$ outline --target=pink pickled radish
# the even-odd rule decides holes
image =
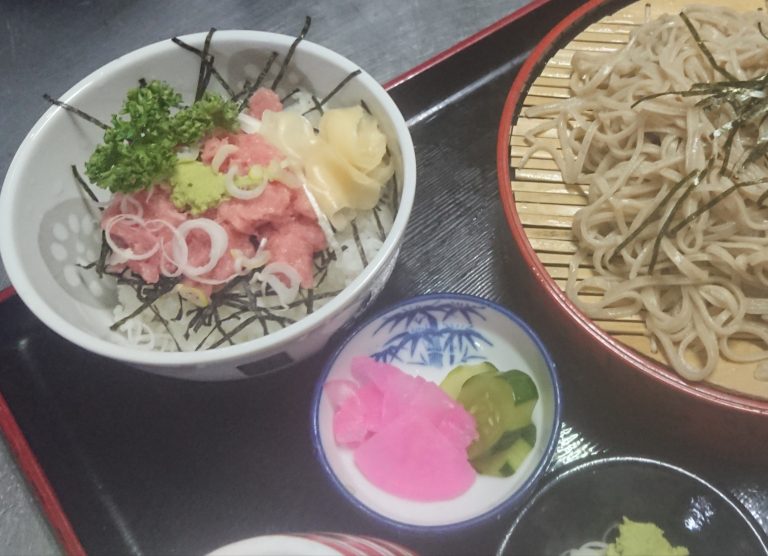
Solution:
[[[362,474],[375,485],[392,494],[415,500],[445,500],[460,495],[472,485],[476,474],[467,457],[467,448],[477,435],[474,419],[463,407],[445,393],[439,386],[420,377],[410,376],[396,367],[365,357],[357,357],[351,361],[351,373],[360,385],[348,380],[331,380],[324,386],[335,412],[333,422],[334,437],[337,443],[355,450],[355,461]]]
[[[466,451],[459,448],[427,420],[420,418],[415,412],[393,421],[358,447],[354,454],[355,463],[366,478],[386,492],[412,500],[425,501],[447,500],[458,496],[471,487],[476,477],[476,472],[468,462]]]

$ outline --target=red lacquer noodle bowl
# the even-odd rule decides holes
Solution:
[[[527,268],[531,296],[541,307],[546,322],[557,326],[547,326],[559,350],[578,362],[572,365],[595,385],[595,392],[611,397],[627,410],[635,412],[652,427],[663,427],[677,437],[705,443],[708,447],[727,446],[735,456],[768,461],[768,384],[758,383],[750,373],[745,383],[754,380],[757,390],[732,388],[715,381],[688,382],[661,360],[631,347],[581,312],[568,298],[562,288],[563,276],[553,276],[553,259],[561,257],[560,268],[567,268],[560,255],[547,252],[541,241],[531,241],[530,230],[532,225],[544,230],[550,225],[545,217],[537,213],[534,224],[530,215],[537,210],[532,190],[519,185],[539,179],[557,181],[557,168],[544,166],[532,172],[517,167],[523,146],[514,131],[524,118],[521,112],[524,105],[546,101],[546,96],[561,98],[570,94],[567,87],[570,63],[567,53],[580,48],[596,51],[613,48],[650,12],[654,15],[679,12],[687,4],[678,0],[633,3],[592,0],[579,7],[552,29],[537,46],[523,65],[508,94],[500,122],[497,149],[497,165],[500,195],[509,229]],[[759,3],[744,0],[735,9],[754,9]],[[570,227],[560,226],[559,238],[569,233]],[[611,35],[611,29],[619,29],[619,35]],[[557,91],[558,83],[566,84]]]

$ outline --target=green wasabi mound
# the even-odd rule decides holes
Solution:
[[[635,522],[625,517],[619,527],[619,535],[615,542],[608,545],[606,556],[689,556],[689,550],[682,546],[673,547],[666,539],[662,530],[653,523],[647,523]]]
[[[187,211],[196,216],[217,205],[226,195],[225,176],[217,173],[210,167],[198,161],[178,161],[174,173],[170,180],[172,187],[171,200],[180,211]]]

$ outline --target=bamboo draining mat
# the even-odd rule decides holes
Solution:
[[[541,119],[525,118],[523,111],[511,131],[510,162],[514,177],[511,182],[517,212],[529,242],[550,275],[560,287],[564,289],[570,261],[576,249],[571,230],[573,216],[578,209],[586,204],[586,194],[580,186],[566,186],[550,154],[540,151],[521,168],[520,163],[527,146],[523,137],[526,131],[541,123]],[[569,43],[550,58],[539,75],[533,82],[523,102],[523,107],[547,104],[570,96],[568,82],[571,72],[571,57],[575,51],[610,52],[617,50],[627,43],[631,31],[649,18],[654,18],[666,13],[678,13],[693,2],[678,0],[657,0],[636,2],[588,26]],[[754,364],[737,364],[721,359],[717,369],[706,382],[721,389],[762,399],[768,399],[768,382],[754,379]],[[643,321],[638,317],[616,320],[595,320],[598,326],[617,340],[650,358],[666,363],[662,353],[652,351],[650,339]],[[704,0],[694,3],[698,5],[723,5],[742,10],[765,9],[765,2],[760,0]],[[746,341],[733,343],[734,349],[755,350],[755,346]],[[544,137],[559,149],[559,142],[551,129]],[[591,268],[585,265],[578,270],[581,275],[591,275]]]

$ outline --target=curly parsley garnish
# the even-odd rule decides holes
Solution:
[[[145,85],[129,91],[120,112],[112,117],[110,126],[104,133],[103,144],[99,145],[85,165],[86,174],[92,183],[114,192],[128,193],[148,187],[154,183],[167,179],[172,175],[177,161],[175,152],[178,146],[192,144],[198,141],[216,128],[234,130],[237,126],[238,105],[214,93],[206,92],[201,99],[189,106],[183,106],[181,97],[169,84],[159,81],[151,81]]]

